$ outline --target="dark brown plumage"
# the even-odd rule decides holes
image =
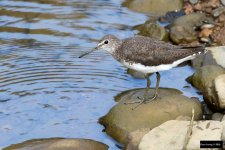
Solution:
[[[120,47],[116,49],[117,59],[121,60],[122,59],[126,61],[127,62],[131,63],[136,62],[134,63],[139,63],[146,66],[157,66],[163,64],[170,64],[177,60],[196,54],[204,53],[206,49],[202,46],[197,46],[193,47],[189,46],[178,46],[151,38],[140,36],[135,36],[137,37],[128,38],[122,41]]]

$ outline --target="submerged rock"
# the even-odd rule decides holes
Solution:
[[[133,131],[144,128],[153,128],[161,124],[166,121],[173,119],[179,118],[179,116],[192,116],[191,111],[194,107],[196,114],[195,119],[197,120],[202,118],[202,110],[201,105],[199,101],[194,100],[182,95],[182,93],[178,90],[174,89],[160,88],[159,91],[159,98],[156,100],[149,103],[140,105],[139,107],[134,110],[131,109],[138,104],[124,104],[124,102],[136,101],[138,96],[142,97],[145,89],[137,89],[126,91],[116,96],[118,103],[110,110],[106,116],[102,117],[99,121],[105,128],[106,133],[121,143],[127,144],[128,140],[128,135]],[[152,88],[148,93],[150,98],[154,91]]]
[[[87,139],[77,139],[79,138],[74,139],[56,138],[50,138],[46,139],[39,139],[29,140],[18,144],[14,144],[8,147],[2,149],[5,150],[45,150],[107,150],[108,148],[108,146],[104,144],[93,140]]]
[[[210,107],[211,108],[219,111],[224,110],[225,110],[225,106],[222,106],[219,98],[218,97],[218,93],[216,92],[215,85],[215,79],[220,75],[225,74],[225,70],[222,68],[218,66],[208,65],[202,67],[198,70],[190,77],[187,80],[193,85],[201,91],[202,91],[204,98],[204,99],[206,102]]]
[[[170,120],[153,129],[143,137],[139,145],[139,150],[160,150],[171,149],[175,149],[179,150],[184,148],[184,146],[187,146],[187,149],[199,149],[200,143],[200,141],[205,140],[222,140],[221,138],[223,131],[223,123],[219,121],[201,121],[193,122],[193,126],[191,129],[192,133],[189,140],[188,141],[187,145],[185,145],[185,138],[187,134],[188,128],[189,130],[190,121],[184,121]]]
[[[162,15],[166,14],[168,11],[181,10],[183,6],[183,0],[125,0],[125,1],[122,5],[129,8],[129,9],[140,12],[145,13],[151,13],[155,14]]]

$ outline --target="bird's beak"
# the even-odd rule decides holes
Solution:
[[[80,55],[79,58],[85,57],[84,56],[89,54],[99,49],[97,48],[99,47],[95,47],[95,48],[91,50]]]

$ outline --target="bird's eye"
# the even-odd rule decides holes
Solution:
[[[105,39],[104,44],[108,44],[108,40],[106,40]]]

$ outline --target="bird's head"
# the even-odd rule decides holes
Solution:
[[[103,49],[112,54],[120,44],[121,42],[118,38],[113,35],[107,35],[103,37],[97,45],[97,47],[96,47],[90,51],[87,52],[79,56],[79,58],[80,58],[97,50]]]

